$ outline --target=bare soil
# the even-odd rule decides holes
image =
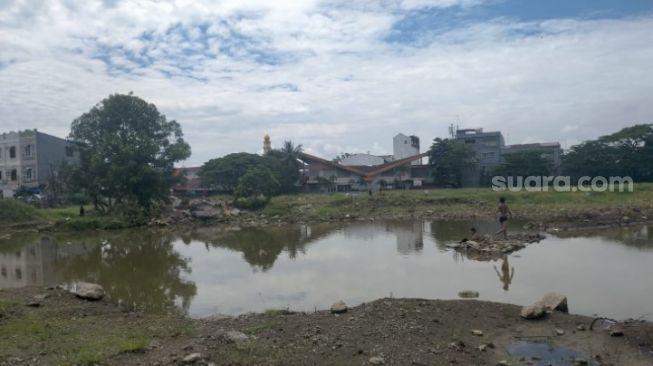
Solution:
[[[172,315],[150,315],[131,312],[105,301],[89,302],[78,299],[62,290],[21,289],[0,291],[0,303],[21,306],[0,316],[0,335],[9,325],[39,313],[47,313],[47,317],[38,319],[56,324],[66,332],[35,333],[32,340],[17,347],[9,347],[5,338],[0,347],[0,365],[33,365],[66,364],[64,354],[76,349],[65,340],[79,333],[90,339],[103,339],[110,333],[131,334],[139,330],[148,342],[139,346],[102,349],[103,356],[97,363],[111,365],[364,365],[374,364],[395,365],[495,365],[502,361],[510,365],[582,364],[580,358],[592,365],[653,365],[653,324],[640,321],[628,321],[616,324],[598,320],[591,331],[592,318],[555,312],[541,320],[526,320],[519,317],[520,306],[472,300],[381,299],[352,308],[341,314],[334,314],[327,310],[310,313],[278,311],[229,317],[216,316],[200,320],[181,319]],[[528,355],[512,356],[509,350],[518,341],[543,341],[552,348],[563,347],[579,352],[576,358],[552,362]],[[37,307],[25,306],[34,296],[47,291],[50,295]],[[610,337],[609,329],[623,329],[623,337]],[[21,331],[21,338],[30,331]],[[483,332],[474,335],[474,329]],[[581,324],[586,330],[579,330]]]

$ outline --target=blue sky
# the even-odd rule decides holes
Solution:
[[[0,3],[0,121],[1,131],[34,128],[65,137],[73,120],[109,94],[132,92],[156,104],[167,117],[180,122],[194,154],[184,165],[191,166],[234,151],[260,152],[263,134],[269,133],[277,146],[287,139],[303,144],[307,151],[329,158],[343,152],[390,153],[392,136],[399,132],[421,136],[424,149],[434,137],[445,137],[449,124],[503,131],[509,142],[560,141],[564,147],[636,123],[651,123],[653,76],[647,71],[653,56],[653,1],[636,1],[366,0],[359,1],[233,0],[214,1],[92,0],[82,2],[67,0],[9,0]]]

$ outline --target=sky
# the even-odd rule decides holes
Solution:
[[[63,137],[68,134],[71,121],[111,94],[130,92],[156,105],[167,118],[179,122],[194,154],[180,165],[195,166],[232,152],[261,152],[263,137],[267,132],[277,148],[287,139],[304,146],[304,151],[327,158],[346,153],[392,154],[392,136],[401,133],[419,136],[424,151],[435,137],[447,137],[449,125],[502,131],[509,144],[558,141],[565,147],[639,123],[653,123],[653,0],[560,0],[538,1],[506,0],[366,0],[355,1],[269,0],[0,0],[0,131],[33,129]]]

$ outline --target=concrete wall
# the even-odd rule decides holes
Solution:
[[[77,163],[79,159],[79,153],[72,144],[65,140],[57,137],[41,133],[37,133],[37,156],[39,176],[38,180],[39,184],[45,184],[48,178],[51,164],[55,166],[59,165],[62,162],[66,162],[72,164]]]

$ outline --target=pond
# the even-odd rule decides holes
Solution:
[[[482,234],[496,230],[496,223],[480,221],[473,222],[419,221],[407,222],[379,221],[341,224],[295,225],[243,228],[201,228],[188,233],[141,229],[125,231],[66,234],[21,233],[0,240],[0,288],[27,286],[52,286],[82,281],[99,283],[104,287],[110,300],[144,311],[155,312],[179,310],[195,318],[217,313],[233,314],[270,309],[287,309],[305,311],[328,308],[334,301],[343,300],[351,306],[383,297],[415,297],[433,299],[456,299],[461,290],[480,291],[480,299],[524,305],[537,301],[545,292],[554,291],[567,295],[571,312],[591,316],[595,314],[618,319],[636,318],[653,312],[653,235],[647,226],[560,235],[549,234],[545,240],[499,260],[477,261],[449,249],[446,244],[460,240],[474,225]],[[522,226],[517,222],[512,222],[513,230]]]

